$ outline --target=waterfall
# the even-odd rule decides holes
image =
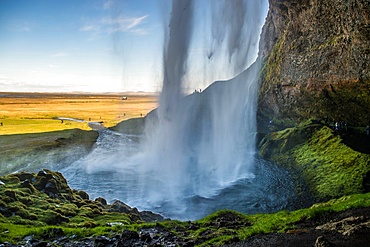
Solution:
[[[183,1],[173,1],[169,29],[166,33],[163,57],[163,86],[158,109],[155,117],[151,116],[146,127],[147,136],[144,154],[145,158],[145,170],[152,175],[156,182],[145,187],[155,186],[157,193],[153,193],[152,200],[170,201],[175,202],[183,198],[194,196],[207,197],[215,195],[219,190],[228,186],[240,179],[254,176],[252,172],[255,151],[257,84],[257,79],[261,64],[256,60],[257,46],[261,27],[254,22],[263,16],[260,1],[215,1],[211,3],[212,9],[211,47],[206,47],[205,51],[215,57],[221,58],[226,57],[226,63],[220,65],[225,69],[225,74],[240,74],[231,79],[215,82],[204,91],[185,96],[184,85],[190,61],[189,56],[194,28],[194,9],[196,2],[191,0]],[[150,179],[142,182],[147,183],[153,183]]]
[[[119,199],[141,210],[149,210],[180,219],[193,219],[201,217],[217,209],[225,208],[236,209],[245,212],[264,212],[274,209],[284,209],[292,198],[291,185],[286,173],[255,159],[256,112],[258,80],[261,64],[257,58],[259,37],[264,19],[267,13],[267,0],[237,0],[213,1],[173,0],[171,16],[165,26],[165,35],[163,49],[163,85],[158,108],[146,116],[145,123],[145,137],[138,143],[129,136],[108,131],[101,131],[96,147],[90,154],[63,172],[68,177],[73,179],[70,184],[87,191],[93,195],[102,196],[110,200]],[[197,91],[189,95],[189,88]]]

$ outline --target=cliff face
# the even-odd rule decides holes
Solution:
[[[370,125],[370,2],[366,0],[349,0],[345,1],[331,0],[322,1],[318,0],[269,0],[270,8],[262,34],[260,46],[260,53],[264,61],[259,98],[258,118],[259,116],[260,126],[266,126],[270,119],[285,124],[297,122],[310,118],[327,119],[344,121],[357,126]]]

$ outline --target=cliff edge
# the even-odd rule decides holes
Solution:
[[[298,1],[294,0],[269,0],[270,9],[261,35],[260,54],[264,61],[258,103],[258,116],[260,131],[265,132],[268,123],[272,120],[280,123],[286,127],[309,118],[324,119],[335,121],[345,121],[352,125],[359,126],[365,126],[370,124],[370,72],[369,68],[370,50],[370,3],[366,0],[351,0],[345,1],[329,0],[325,1],[313,0]]]

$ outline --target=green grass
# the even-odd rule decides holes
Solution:
[[[312,192],[322,198],[326,197],[331,198],[346,195],[353,193],[359,193],[363,191],[363,179],[370,170],[370,156],[354,151],[349,147],[342,143],[342,140],[339,135],[333,135],[332,130],[327,127],[324,127],[319,130],[303,145],[293,151],[293,155],[299,168],[303,170],[302,174],[307,180],[313,190]]]
[[[271,214],[262,214],[246,215],[234,211],[226,210],[218,211],[200,220],[193,222],[199,226],[196,230],[188,230],[188,237],[200,240],[198,246],[209,246],[213,244],[221,245],[235,241],[235,239],[242,241],[256,234],[265,234],[275,232],[279,232],[283,233],[296,228],[296,224],[309,220],[321,218],[333,213],[355,208],[370,207],[370,193],[365,194],[355,194],[328,201],[324,203],[318,203],[309,208],[292,211],[293,212],[283,211]],[[228,226],[216,225],[225,214],[234,215],[238,220],[239,224]],[[162,225],[170,229],[182,228],[183,229],[189,229],[189,222],[168,222]]]
[[[60,181],[61,194],[71,192],[74,196],[70,197],[72,201],[81,200],[77,204],[56,198],[50,198],[44,193],[37,191],[31,191],[20,184],[20,179],[23,180],[31,176],[37,179],[41,179],[34,174],[22,173],[4,176],[0,179],[7,184],[0,186],[0,208],[8,207],[15,215],[6,217],[0,214],[0,242],[7,242],[16,243],[22,240],[27,236],[32,236],[37,239],[44,239],[49,240],[60,235],[79,239],[87,237],[104,235],[112,237],[116,234],[120,234],[125,230],[138,231],[143,228],[158,227],[167,229],[180,238],[193,241],[199,246],[220,245],[243,240],[254,235],[275,232],[284,232],[296,228],[296,224],[306,220],[317,219],[333,213],[353,208],[370,207],[370,193],[362,194],[354,194],[314,205],[309,208],[289,212],[284,210],[273,214],[260,214],[248,215],[229,210],[218,211],[202,219],[191,222],[171,221],[152,223],[143,223],[139,221],[133,221],[131,216],[127,214],[105,211],[100,203],[82,199],[77,191],[68,190],[61,174],[48,171],[52,176],[52,180]],[[3,213],[7,211],[1,209]]]
[[[265,158],[272,160],[278,163],[282,166],[292,171],[304,180],[308,186],[312,195],[320,200],[325,200],[351,194],[365,192],[365,179],[370,170],[370,155],[353,150],[352,148],[343,143],[341,136],[328,127],[318,124],[313,124],[309,121],[296,127],[287,129],[280,131],[271,133],[260,143],[260,155]]]
[[[49,168],[55,170],[62,168],[63,164],[72,163],[72,162],[88,152],[94,144],[98,135],[95,131],[85,131],[78,129],[72,129],[70,130],[56,131],[52,132],[28,134],[8,135],[0,135],[0,158],[0,174],[7,174],[19,170],[26,169],[29,171],[36,171],[45,168]]]
[[[91,130],[87,123],[85,122],[63,121],[62,124],[60,120],[56,120],[52,118],[38,119],[0,119],[4,126],[0,126],[0,135],[10,135],[28,133],[38,133],[56,131],[68,129],[74,129],[76,128],[84,130]]]

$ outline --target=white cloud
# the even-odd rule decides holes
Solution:
[[[80,31],[87,32],[92,32],[99,33],[102,29],[108,33],[124,32],[128,32],[140,35],[144,35],[148,33],[147,29],[142,28],[138,28],[145,22],[145,19],[149,16],[147,15],[139,17],[133,17],[119,16],[115,18],[109,17],[104,18],[99,21],[95,22],[90,22],[81,27],[80,26]]]
[[[138,25],[149,16],[147,15],[137,18],[133,19],[131,19],[131,24],[129,25],[129,29],[130,29],[137,26]]]
[[[89,25],[85,25],[80,28],[80,31],[87,31],[85,32],[93,31],[97,31],[101,28],[100,27],[99,25],[95,25],[87,24]]]
[[[139,35],[147,35],[148,34],[148,30],[146,29],[135,29],[130,32],[135,33]]]
[[[111,9],[114,5],[114,1],[110,0],[106,0],[108,1],[105,1],[103,5],[103,9]]]
[[[142,23],[144,19],[145,19],[149,16],[147,15],[139,17],[131,17],[119,16],[115,18],[105,18],[101,21],[105,24],[110,25],[118,25],[126,29],[131,29]]]

